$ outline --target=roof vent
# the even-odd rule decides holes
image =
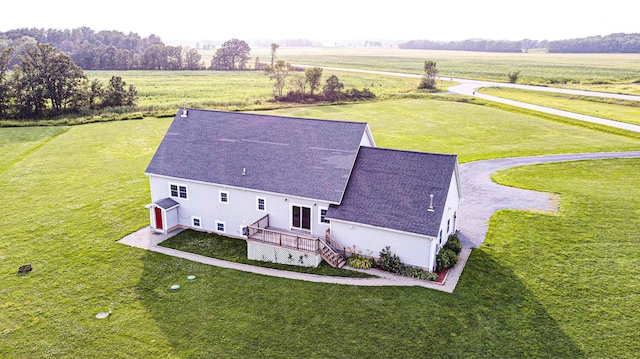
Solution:
[[[186,118],[187,116],[186,104],[186,100],[184,100],[182,101],[183,105],[183,112],[181,116],[182,118]]]
[[[433,194],[430,194],[430,204],[428,210],[428,211],[432,212],[434,211],[433,204]]]
[[[246,168],[243,168],[242,175],[243,176],[247,175],[246,174]]]

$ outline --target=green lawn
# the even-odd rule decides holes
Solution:
[[[561,94],[554,94],[545,92],[493,87],[491,88],[483,88],[478,91],[485,94],[558,109],[629,123],[634,124],[640,124],[640,104],[634,101],[612,100],[601,98],[591,98],[583,96],[577,96]]]
[[[492,220],[487,246],[473,251],[455,293],[447,294],[423,288],[382,287],[376,288],[309,283],[217,268],[122,245],[115,241],[148,223],[149,182],[143,173],[171,119],[149,119],[74,126],[43,134],[40,128],[23,129],[27,145],[15,140],[13,129],[0,128],[0,142],[6,151],[15,143],[20,161],[5,162],[0,196],[6,204],[1,211],[0,271],[0,358],[216,357],[221,358],[256,357],[436,357],[632,357],[639,351],[638,314],[632,308],[638,308],[637,232],[640,209],[638,160],[591,162],[536,167],[510,175],[501,180],[560,193],[562,212],[557,216],[503,212]],[[382,121],[370,123],[379,144],[436,149],[454,149],[457,140],[468,161],[475,151],[486,157],[551,150],[629,149],[635,146],[632,140],[571,127],[541,128],[537,147],[525,148],[534,141],[511,143],[509,136],[487,136],[484,142],[474,138],[477,127],[491,121],[520,124],[547,122],[527,117],[519,119],[497,111],[483,114],[470,105],[473,118],[448,141],[439,140],[436,131],[418,141],[400,127],[413,109],[425,111],[431,106],[432,115],[413,121],[443,131],[448,115],[435,115],[437,109],[459,115],[462,108],[444,106],[432,101],[389,103],[384,114],[375,115],[394,123],[385,127]],[[366,120],[385,108],[380,104],[324,107],[332,117]],[[35,271],[22,277],[16,274],[18,266],[31,262]],[[108,319],[96,320],[95,313],[109,309],[114,311]],[[183,286],[178,292],[168,290],[173,283]],[[190,273],[198,276],[194,282],[185,279]]]
[[[458,154],[460,162],[491,158],[562,153],[617,151],[639,149],[640,141],[622,137],[515,113],[511,113],[485,107],[456,102],[425,100],[395,100],[338,106],[303,107],[262,112],[268,114],[314,118],[347,120],[368,122],[377,145],[383,147],[431,152]]]
[[[186,230],[160,243],[160,245],[166,247],[188,252],[238,263],[250,264],[256,266],[286,270],[320,275],[362,278],[375,276],[369,274],[345,269],[337,269],[330,266],[324,260],[317,268],[309,267],[304,267],[250,260],[247,257],[247,242],[244,240],[222,236],[215,233],[209,233],[190,230]]]

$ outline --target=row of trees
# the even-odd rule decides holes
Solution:
[[[201,55],[194,49],[165,45],[158,36],[153,35],[143,38],[135,33],[124,34],[118,31],[104,31],[96,32],[89,28],[83,27],[70,30],[46,29],[23,29],[11,30],[0,34],[0,50],[11,47],[15,50],[10,63],[13,65],[19,62],[18,58],[26,47],[39,43],[48,43],[66,54],[80,67],[85,70],[195,70],[204,68],[201,64]]]
[[[543,48],[552,53],[640,53],[640,34],[636,33],[632,34],[618,33],[612,35],[553,41],[542,40],[542,41],[526,39],[519,41],[511,41],[503,40],[499,41],[487,40],[471,40],[442,42],[426,40],[414,40],[399,44],[400,49],[419,49],[442,50],[474,51],[485,52],[526,52],[530,49]]]
[[[9,119],[39,119],[72,113],[85,113],[91,110],[108,107],[129,106],[134,106],[138,96],[137,89],[132,85],[128,85],[119,77],[113,76],[106,86],[97,80],[89,81],[81,68],[77,66],[69,56],[58,50],[50,44],[37,44],[25,47],[19,57],[19,64],[15,65],[10,73],[9,70],[14,49],[6,48],[0,54],[0,118]]]
[[[554,53],[640,53],[640,33],[631,34],[617,33],[604,36],[598,36],[566,40],[553,41],[548,43],[548,51]]]

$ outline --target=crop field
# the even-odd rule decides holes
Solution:
[[[579,96],[515,89],[495,88],[484,88],[478,91],[485,94],[514,100],[582,114],[593,116],[634,124],[640,124],[640,103],[634,101],[614,100],[599,98],[592,98],[584,96]]]
[[[105,83],[113,76],[120,76],[129,84],[134,84],[138,90],[140,97],[138,105],[141,110],[176,109],[182,106],[182,101],[186,99],[188,107],[197,108],[223,108],[227,109],[269,107],[268,101],[273,98],[273,83],[260,71],[87,71],[87,77],[91,79],[96,78]],[[323,71],[322,84],[333,73],[345,84],[345,88],[368,88],[378,96],[382,96],[406,92],[416,89],[420,80],[405,79],[392,76]],[[439,82],[438,85],[445,87],[448,82]]]
[[[340,67],[357,68],[422,74],[424,61],[429,60],[436,62],[441,76],[489,80],[506,82],[508,71],[521,71],[520,83],[528,83],[558,85],[569,84],[582,89],[587,89],[591,86],[603,83],[619,83],[626,84],[640,81],[640,54],[560,54],[538,53],[494,53],[426,50],[403,50],[395,48],[280,48],[277,53],[279,58],[293,63]],[[637,86],[619,85],[610,85],[597,89],[625,93],[638,93]],[[270,59],[269,49],[260,48],[252,51],[252,55],[257,55],[262,59]]]
[[[484,247],[474,250],[453,295],[422,288],[383,287],[373,288],[308,283],[222,269],[125,246],[115,241],[148,223],[149,186],[144,171],[172,119],[147,119],[50,128],[0,128],[0,148],[7,156],[0,161],[0,197],[11,206],[3,206],[0,251],[0,358],[130,357],[279,357],[422,357],[427,353],[437,357],[632,357],[640,350],[639,317],[634,309],[639,306],[638,240],[640,184],[640,160],[589,161],[518,168],[495,175],[499,182],[561,194],[560,212],[556,215],[504,211],[493,217]],[[340,106],[283,109],[269,113],[345,120],[368,121],[379,146],[460,154],[461,161],[517,155],[640,149],[640,141],[530,117],[462,103],[404,99]],[[17,267],[30,262],[35,270],[27,275],[16,275]],[[94,314],[111,308],[114,314],[100,321]],[[174,283],[183,285],[176,293],[168,289]],[[185,280],[191,273],[198,277],[193,283]]]

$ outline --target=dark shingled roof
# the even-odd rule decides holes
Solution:
[[[451,180],[457,161],[457,155],[448,155],[394,150],[377,148],[361,147],[342,202],[339,206],[331,205],[327,213],[327,218],[347,221],[435,237],[437,237]],[[430,203],[430,194],[434,195],[433,203],[434,212],[427,211]]]
[[[146,173],[252,189],[339,203],[342,197],[367,123],[318,120],[204,110],[188,109],[188,117],[181,118],[182,110],[177,114],[147,169]],[[242,175],[245,168],[246,175]]]
[[[169,209],[179,205],[179,203],[174,200],[170,198],[165,198],[155,202],[156,205],[161,208],[167,210],[165,209]]]

